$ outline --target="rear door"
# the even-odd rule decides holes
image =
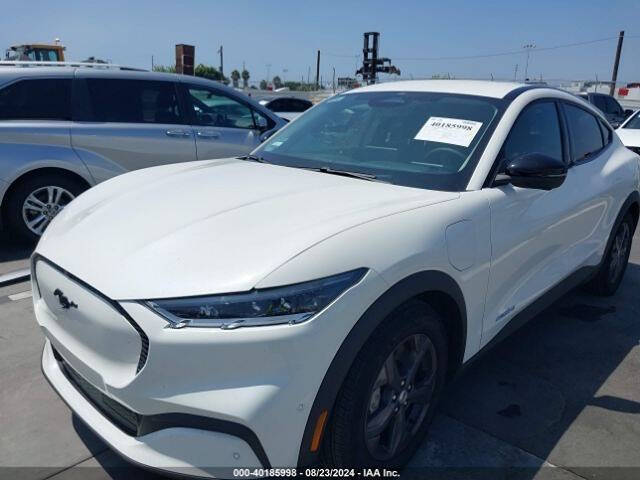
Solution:
[[[579,105],[571,102],[562,102],[563,111],[570,136],[571,161],[566,184],[571,188],[567,190],[567,198],[576,205],[576,215],[573,220],[576,224],[576,231],[580,233],[579,243],[574,246],[574,263],[594,265],[599,262],[610,232],[612,224],[622,203],[626,198],[629,190],[625,183],[626,176],[619,163],[612,161],[615,150],[614,133],[609,125],[598,116]]]
[[[141,79],[137,78],[119,78],[112,76],[92,76],[90,72],[78,72],[74,85],[74,120],[71,131],[73,147],[88,166],[97,181],[128,171],[165,164],[196,160],[195,142],[191,129],[185,120],[179,102],[175,83],[171,81]]]
[[[274,122],[253,109],[250,105],[220,89],[204,85],[190,84],[183,84],[184,95],[196,141],[197,159],[210,159],[239,156],[251,152],[261,141],[261,130],[259,126],[262,121],[263,129],[269,128],[269,122]]]

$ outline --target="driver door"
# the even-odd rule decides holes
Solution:
[[[260,142],[260,131],[257,126],[259,121],[256,113],[250,106],[220,90],[201,85],[185,85],[186,100],[196,141],[197,159],[209,159],[233,157],[250,153]]]
[[[491,267],[483,325],[482,344],[486,344],[517,314],[552,287],[574,271],[584,249],[584,242],[597,220],[598,212],[583,205],[585,186],[571,168],[562,186],[549,191],[518,187],[511,184],[499,185],[483,189],[489,199],[491,219]],[[499,155],[503,169],[508,161],[525,154],[539,153],[568,162],[569,155],[567,137],[560,120],[559,105],[552,99],[546,99],[528,104],[515,121]]]

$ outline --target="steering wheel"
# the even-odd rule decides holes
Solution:
[[[427,163],[441,164],[446,167],[448,164],[452,164],[453,162],[457,162],[456,165],[459,165],[466,160],[467,156],[460,151],[450,147],[437,147],[426,154],[423,160]],[[445,161],[443,163],[443,158],[438,158],[437,163],[436,161],[428,162],[429,158],[436,156],[440,157],[444,156]],[[446,161],[447,159],[447,155],[450,161]]]

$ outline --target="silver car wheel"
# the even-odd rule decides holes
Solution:
[[[39,236],[41,235],[54,217],[68,204],[76,197],[73,194],[64,188],[57,186],[46,186],[37,189],[29,194],[25,200],[22,207],[22,215],[25,224],[30,231]]]

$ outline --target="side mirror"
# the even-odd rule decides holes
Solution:
[[[625,109],[624,111],[624,115],[625,119],[629,117],[629,116],[633,114],[633,110],[629,109]]]
[[[258,130],[262,132],[266,130],[268,128],[268,124],[267,119],[260,115],[255,114],[256,120],[256,126]]]
[[[495,185],[502,185],[508,183],[518,187],[545,190],[551,190],[562,185],[567,175],[567,166],[563,161],[538,153],[532,153],[519,156],[508,162],[505,170],[505,174],[497,175]]]

